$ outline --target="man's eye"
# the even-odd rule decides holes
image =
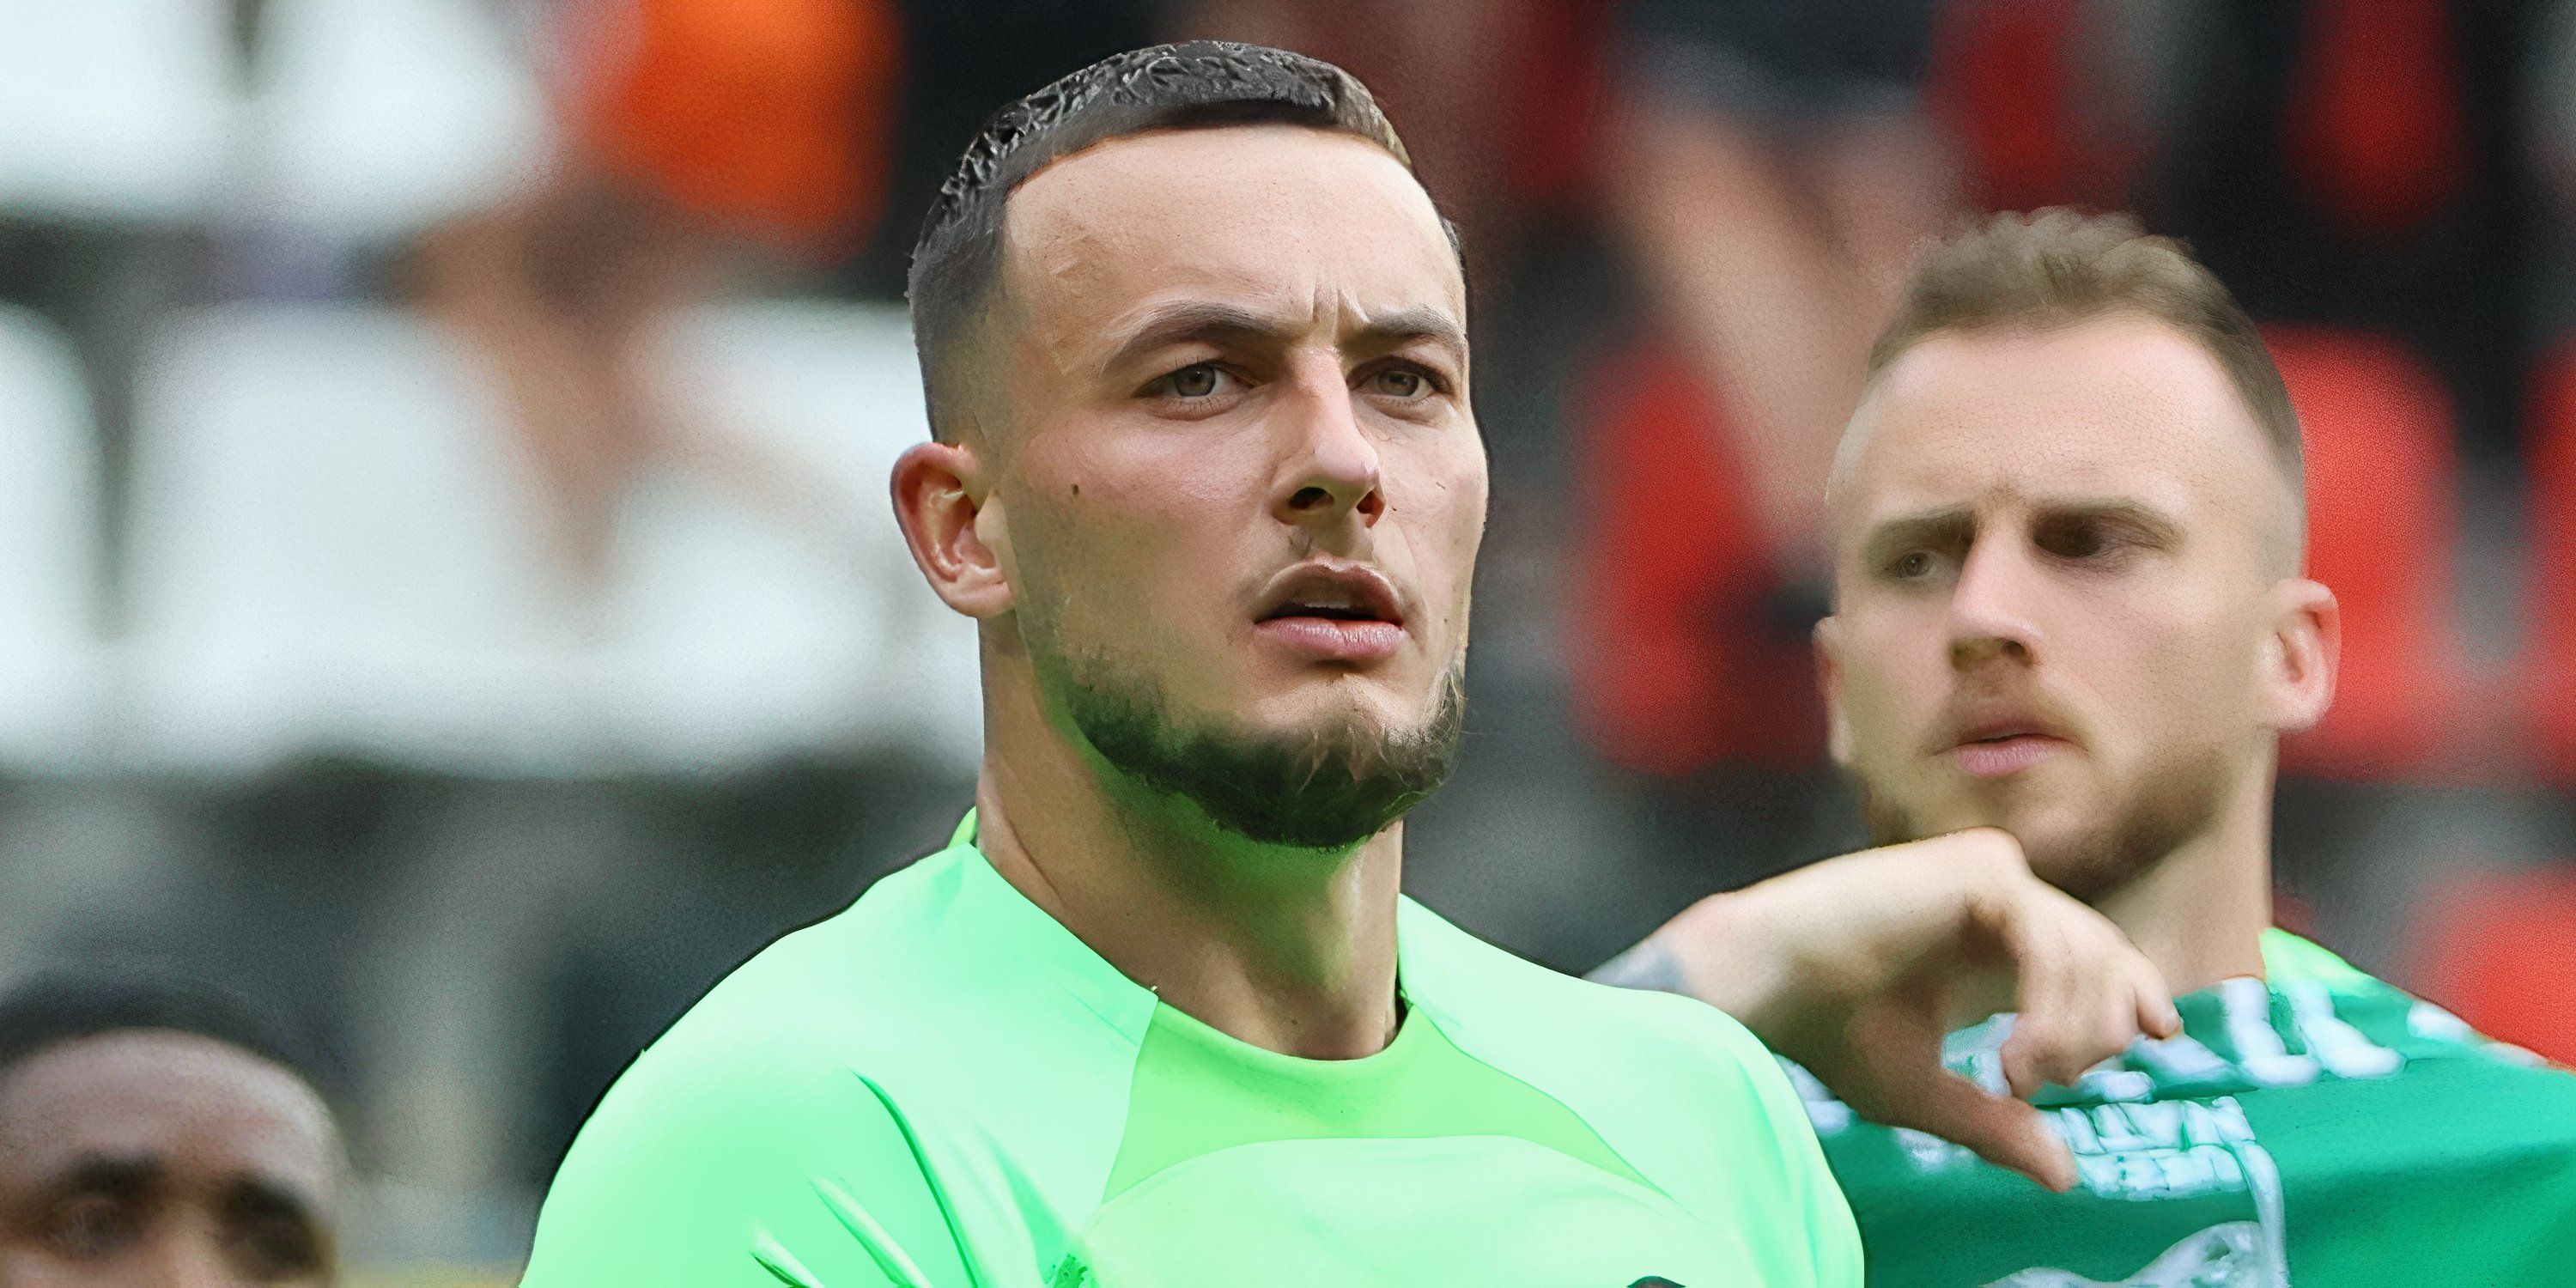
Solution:
[[[2035,536],[2034,543],[2047,554],[2064,559],[2086,559],[2099,555],[2113,544],[2109,536],[2100,526],[2091,524],[2062,524],[2043,527]]]
[[[1147,386],[1143,392],[1150,396],[1173,397],[1191,399],[1210,397],[1219,391],[1224,374],[1214,363],[1202,363],[1186,367],[1159,378]]]
[[[1409,400],[1426,395],[1432,391],[1432,384],[1428,377],[1420,371],[1398,367],[1379,371],[1369,378],[1375,392],[1398,399]]]
[[[44,1226],[45,1239],[63,1258],[76,1260],[102,1258],[116,1253],[139,1233],[142,1216],[130,1204],[102,1196],[91,1196],[71,1201],[51,1215]]]
[[[1929,552],[1915,551],[1900,556],[1890,566],[1891,574],[1902,580],[1913,580],[1928,576],[1933,569],[1933,557]]]
[[[236,1233],[236,1257],[255,1282],[279,1282],[312,1273],[321,1265],[321,1256],[310,1230],[297,1223],[285,1221],[267,1221]]]

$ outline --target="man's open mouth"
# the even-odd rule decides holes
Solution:
[[[1366,567],[1307,564],[1286,575],[1267,597],[1270,607],[1255,620],[1266,622],[1297,617],[1353,622],[1379,622],[1401,627],[1403,620],[1394,589],[1383,576]]]
[[[1405,636],[1400,601],[1391,581],[1364,565],[1311,562],[1284,573],[1268,591],[1255,618],[1256,635],[1316,661],[1363,664],[1387,659],[1399,649]]]

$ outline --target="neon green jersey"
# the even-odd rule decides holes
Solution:
[[[1810,1107],[1865,1233],[1871,1283],[1896,1288],[2430,1288],[2549,1288],[2576,1283],[2576,1077],[2473,1034],[2460,1020],[2368,976],[2315,944],[2275,931],[2263,943],[2267,980],[2235,979],[2178,999],[2183,1035],[2134,1045],[2127,1056],[2037,1098],[2050,1124],[2075,1153],[2077,1189],[2058,1195],[1930,1137],[1861,1121],[1808,1080]],[[2006,1026],[1990,1022],[1953,1036],[1948,1053],[1954,1068],[1993,1083]]]
[[[717,986],[627,1070],[580,1133],[545,1202],[525,1288],[916,1285],[952,1288],[1377,1285],[1555,1288],[1746,1285],[1854,1288],[1860,1278],[1858,1235],[1798,1100],[1777,1064],[1747,1032],[1712,1009],[1678,997],[1626,992],[1559,976],[1477,941],[1408,900],[1399,913],[1399,984],[1409,1009],[1389,1047],[1364,1059],[1312,1062],[1242,1044],[1159,1002],[1016,892],[973,847],[971,813],[948,848],[880,882],[843,914],[780,940]]]

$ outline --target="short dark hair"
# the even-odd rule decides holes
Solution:
[[[2259,427],[2294,498],[2305,504],[2301,431],[2282,377],[2257,328],[2220,281],[2176,239],[2148,234],[2132,216],[2050,208],[2025,214],[2006,212],[1972,218],[1922,256],[1906,283],[1898,313],[1879,336],[1868,359],[1867,377],[1873,380],[1916,344],[1938,333],[2016,325],[2054,327],[2119,312],[2135,312],[2165,323],[2200,345],[2224,371]]]
[[[1375,142],[1411,170],[1409,154],[1366,87],[1335,65],[1284,50],[1226,42],[1194,41],[1143,48],[1110,57],[1072,73],[998,111],[971,143],[929,209],[909,268],[908,297],[932,428],[941,441],[955,441],[950,413],[962,393],[955,357],[1000,275],[1005,205],[1016,186],[1051,162],[1112,139],[1158,130],[1283,122],[1343,132]],[[1455,250],[1457,233],[1443,221]]]
[[[202,981],[129,973],[39,976],[0,994],[0,1081],[27,1060],[59,1046],[94,1037],[138,1031],[163,1031],[193,1035],[231,1046],[279,1066],[317,1087],[318,1060],[311,1049],[287,1035],[284,1027],[235,994]]]

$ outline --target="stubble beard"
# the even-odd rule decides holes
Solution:
[[[2217,826],[2235,780],[2235,771],[2222,749],[2207,748],[2165,759],[2142,774],[2102,816],[2066,835],[2027,835],[2003,819],[1978,819],[1935,830],[1889,793],[1878,790],[1859,771],[1846,772],[1875,845],[1898,844],[1969,826],[1996,825],[2014,832],[2034,873],[2077,900],[2096,906],[2134,883],[2169,855]]]
[[[1188,719],[1149,668],[1100,651],[1063,649],[1052,621],[1031,621],[1024,633],[1043,698],[1060,710],[1114,773],[1148,792],[1187,800],[1221,829],[1261,845],[1323,851],[1345,850],[1379,833],[1440,787],[1451,770],[1464,725],[1463,659],[1443,673],[1429,714],[1415,726],[1392,729],[1373,728],[1356,712],[1337,714],[1304,729],[1281,733],[1254,731],[1218,718]]]

